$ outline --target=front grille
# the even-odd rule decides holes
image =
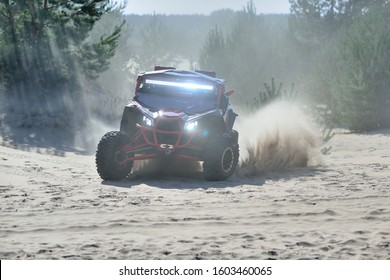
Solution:
[[[168,119],[166,120],[160,120],[156,125],[156,130],[157,130],[156,134],[157,140],[159,144],[165,144],[176,145],[177,142],[179,138],[179,136],[181,132],[181,123],[179,119],[172,120]]]

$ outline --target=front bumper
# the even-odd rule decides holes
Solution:
[[[123,147],[122,152],[126,153],[127,157],[126,161],[130,161],[155,158],[158,157],[167,157],[191,159],[201,161],[203,160],[204,149],[206,142],[206,137],[196,130],[188,131],[184,128],[184,121],[180,118],[157,118],[151,127],[147,127],[139,124],[137,124],[137,132],[129,139],[129,143]]]

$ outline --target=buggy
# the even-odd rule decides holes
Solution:
[[[233,127],[237,115],[229,105],[229,97],[234,91],[225,92],[225,85],[224,80],[216,78],[215,72],[199,71],[184,71],[169,67],[157,67],[153,71],[140,73],[137,78],[133,100],[124,109],[120,126],[120,131],[112,131],[105,134],[101,139],[98,145],[96,155],[96,164],[98,173],[103,180],[121,180],[131,173],[134,161],[162,157],[168,159],[189,159],[203,162],[203,172],[205,179],[214,181],[225,180],[233,174],[238,163],[239,154],[238,133]]]

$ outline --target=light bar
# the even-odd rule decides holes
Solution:
[[[180,87],[188,89],[196,89],[213,90],[213,86],[209,85],[205,85],[193,83],[183,83],[166,81],[154,80],[146,79],[146,83],[150,84],[161,85],[171,86]]]

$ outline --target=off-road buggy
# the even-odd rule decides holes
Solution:
[[[103,180],[120,180],[127,176],[132,170],[134,161],[162,157],[168,159],[189,159],[203,162],[203,175],[208,180],[224,180],[233,174],[237,165],[239,156],[238,132],[232,129],[237,115],[231,108],[228,99],[232,92],[225,92],[224,80],[216,78],[215,72],[197,71],[180,71],[170,67],[156,67],[154,71],[139,73],[136,84],[134,98],[124,109],[119,131],[108,132],[102,137],[97,147],[96,158],[97,171]]]

